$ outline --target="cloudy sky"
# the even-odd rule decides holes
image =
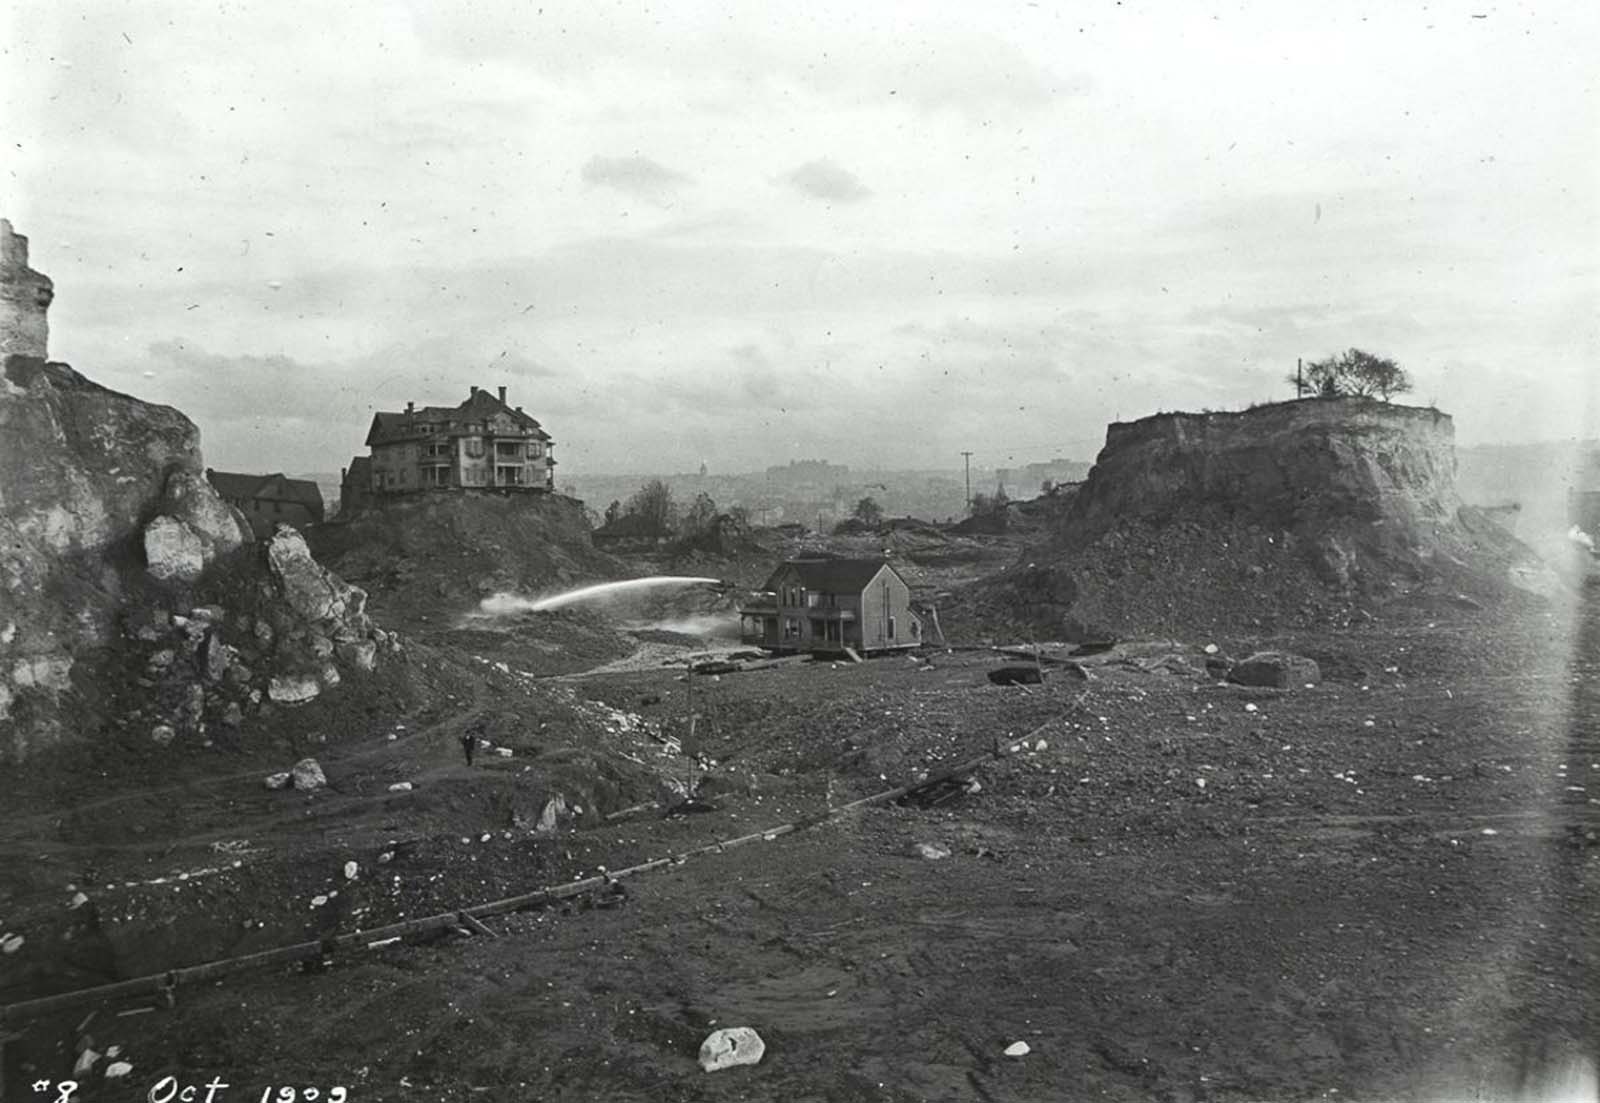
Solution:
[[[1449,409],[1465,444],[1594,433],[1600,235],[1599,21],[1594,3],[1001,3],[610,4],[493,0],[460,4],[75,2],[22,0],[0,15],[0,210],[32,239],[34,265],[56,279],[51,353],[111,387],[179,406],[200,424],[215,467],[334,471],[359,450],[372,410],[462,400],[470,384],[503,385],[554,433],[565,473],[753,468],[820,456],[856,465],[959,467],[964,448],[986,466],[1092,454],[1108,420],[1283,397],[1295,362],[1356,345],[1396,357],[1417,379],[1416,399]]]

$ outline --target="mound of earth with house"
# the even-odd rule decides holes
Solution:
[[[1240,413],[1164,414],[1108,427],[1106,444],[1085,483],[1059,498],[1050,536],[995,579],[967,593],[962,619],[991,628],[1007,626],[1055,638],[1088,639],[1185,627],[1203,630],[1269,630],[1288,625],[1331,624],[1408,609],[1428,615],[1459,608],[1494,607],[1556,592],[1562,585],[1534,554],[1480,511],[1462,505],[1455,491],[1453,421],[1443,412],[1354,398],[1317,398],[1258,407]]]

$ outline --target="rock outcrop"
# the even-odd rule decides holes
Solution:
[[[0,222],[0,332],[6,352],[0,380],[0,758],[20,758],[75,736],[92,739],[114,695],[122,721],[133,716],[155,746],[171,745],[214,724],[237,727],[256,706],[275,677],[310,675],[321,691],[337,681],[340,660],[351,670],[370,670],[388,640],[364,615],[365,596],[316,565],[299,534],[282,532],[265,549],[253,543],[244,517],[220,499],[204,476],[197,428],[182,413],[101,387],[66,365],[46,360],[44,312],[53,291],[49,279],[27,267],[26,242]]]

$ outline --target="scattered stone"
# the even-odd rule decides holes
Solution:
[[[558,824],[559,817],[565,814],[567,809],[564,799],[560,794],[546,801],[534,829],[536,833],[548,834],[556,831]]]
[[[7,954],[13,954],[20,950],[25,941],[23,935],[8,932],[0,936],[0,952]]]
[[[1274,687],[1286,689],[1304,685],[1313,685],[1321,681],[1320,669],[1314,660],[1287,652],[1266,651],[1256,653],[1234,665],[1228,675],[1228,680],[1241,685]]]
[[[270,790],[281,790],[289,787],[292,779],[291,772],[286,771],[270,774],[264,780],[264,786]]]
[[[700,1048],[699,1063],[704,1071],[713,1072],[728,1068],[759,1063],[765,1053],[765,1044],[756,1031],[748,1027],[721,1028],[707,1037]]]
[[[310,676],[280,676],[272,678],[268,690],[268,695],[272,701],[285,704],[298,704],[312,699],[320,694],[322,687],[317,678]]]
[[[71,899],[68,905],[68,910],[75,910],[88,903],[89,899],[85,893],[78,890]]]
[[[1048,742],[1044,739],[1040,738],[1036,743],[1033,749],[1038,752],[1042,752],[1048,749]]]
[[[347,664],[361,671],[371,671],[376,667],[377,644],[369,639],[355,642],[339,644],[336,649],[339,658]]]
[[[914,855],[930,861],[946,859],[951,856],[951,850],[939,843],[919,842],[913,845],[912,850]]]
[[[296,763],[292,769],[292,777],[294,788],[298,790],[313,790],[324,786],[328,783],[326,777],[316,758],[308,757]]]
[[[327,904],[329,898],[327,895],[319,894],[312,898],[311,905],[314,908],[321,907]]]
[[[344,877],[348,880],[354,880],[358,876],[359,870],[358,863],[352,860],[345,863],[343,869]]]
[[[176,735],[175,729],[171,725],[161,724],[154,727],[151,732],[151,740],[160,746],[166,746],[172,743]]]
[[[497,756],[505,758],[513,757],[514,752],[511,748],[501,747],[496,747],[492,750]]]
[[[389,785],[388,790],[392,792],[408,792],[413,790],[413,783],[408,781],[401,781]]]
[[[1016,1058],[1024,1056],[1031,1052],[1031,1048],[1027,1042],[1019,1040],[1007,1046],[1004,1051],[1005,1056]]]
[[[109,1065],[104,1072],[107,1079],[116,1079],[124,1077],[133,1071],[133,1065],[125,1061],[118,1061]]]
[[[322,669],[320,679],[323,686],[327,688],[332,688],[340,684],[342,678],[336,666],[332,663],[326,663]]]
[[[78,1057],[73,1067],[73,1075],[81,1077],[89,1073],[102,1055],[90,1047],[85,1047]]]
[[[1206,655],[1211,656],[1218,655],[1220,648],[1214,643],[1209,643],[1204,646],[1203,650]]]
[[[152,654],[147,661],[147,667],[150,671],[155,672],[164,670],[171,666],[175,658],[175,652],[170,649],[162,649]]]

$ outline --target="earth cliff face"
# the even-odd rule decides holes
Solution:
[[[1163,519],[1204,506],[1217,506],[1233,517],[1292,527],[1322,524],[1394,524],[1420,535],[1430,526],[1453,523],[1459,505],[1455,485],[1453,420],[1442,412],[1358,399],[1308,399],[1236,413],[1165,414],[1108,427],[1106,444],[1077,499],[1072,527],[1093,531],[1133,519]]]
[[[1074,638],[1187,629],[1265,628],[1347,621],[1403,597],[1426,602],[1491,603],[1552,585],[1529,551],[1478,512],[1461,506],[1455,487],[1453,422],[1445,413],[1370,400],[1318,398],[1289,402],[1236,413],[1164,414],[1108,427],[1107,441],[1085,483],[1059,507],[1053,538],[981,595],[976,604],[1002,610],[1031,629]]]
[[[117,616],[127,603],[141,599],[145,525],[165,510],[172,530],[184,534],[201,564],[242,545],[247,533],[199,475],[198,430],[182,414],[98,386],[65,365],[13,355],[0,376],[0,436],[6,447],[0,468],[0,696],[0,751],[23,753],[34,740],[53,741],[61,732],[57,703],[81,674],[79,660],[115,638]]]

